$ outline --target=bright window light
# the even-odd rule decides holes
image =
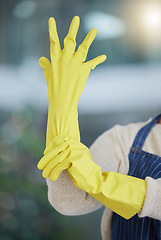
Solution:
[[[19,2],[18,5],[17,3],[13,10],[13,15],[17,17],[17,18],[21,18],[25,19],[29,17],[35,12],[36,8],[36,3],[32,1],[21,1],[23,2]]]
[[[126,26],[124,22],[119,18],[113,15],[108,14],[96,11],[93,11],[85,15],[84,19],[85,29],[87,32],[91,30],[92,28],[96,28],[97,30],[97,39],[106,39],[117,38],[124,35],[126,32]]]
[[[144,10],[143,8],[142,16],[142,20],[145,27],[150,28],[160,28],[161,26],[161,6],[159,9],[157,6],[153,7],[149,7],[151,6],[147,7]]]

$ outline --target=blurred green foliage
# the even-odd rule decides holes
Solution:
[[[88,239],[97,240],[101,239],[100,229],[100,225],[102,210],[87,215],[71,217],[67,216],[63,216],[52,207],[48,201],[47,196],[47,188],[45,180],[42,178],[41,173],[36,166],[43,153],[45,146],[46,115],[29,108],[25,108],[11,112],[1,112],[0,119],[0,184],[0,240],[72,240],[86,240]]]

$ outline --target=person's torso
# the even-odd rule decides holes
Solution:
[[[129,170],[128,175],[139,178],[144,179],[148,176],[154,179],[161,178],[161,157],[159,156],[142,150],[145,141],[151,130],[157,122],[161,117],[161,114],[155,118],[149,123],[142,128],[140,130],[137,134],[135,138],[132,146],[129,153]],[[112,221],[112,235],[111,239],[114,240],[150,240],[161,239],[161,221],[153,219],[148,217],[140,218],[136,215],[128,220],[125,219],[114,213]]]

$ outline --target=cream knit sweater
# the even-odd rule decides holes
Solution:
[[[128,155],[130,148],[139,129],[149,122],[151,119],[148,122],[140,123],[130,124],[126,126],[121,126],[117,125],[111,129],[102,134],[93,144],[90,149],[93,159],[93,161],[100,165],[102,172],[107,171],[113,171],[122,173],[127,175],[129,168],[129,164]],[[85,192],[75,187],[72,181],[68,175],[67,171],[63,171],[59,177],[57,181],[53,182],[47,179],[48,191],[48,197],[49,201],[54,208],[59,212],[64,215],[79,215],[89,213],[96,210],[103,205],[100,203]],[[155,180],[147,176],[147,189],[145,201],[143,207],[141,211],[138,215],[141,217],[147,216],[156,219],[161,220],[161,179]],[[161,156],[161,124],[156,124],[148,136],[143,147],[143,150]],[[102,219],[101,228],[102,236],[103,240],[111,240],[111,227],[112,211],[106,207]]]

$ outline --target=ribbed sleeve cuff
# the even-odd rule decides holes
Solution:
[[[142,209],[139,211],[138,216],[141,217],[148,217],[146,216],[153,218],[155,218],[154,208],[157,207],[153,205],[155,205],[155,200],[157,197],[157,185],[155,181],[157,180],[155,180],[150,177],[146,177],[146,179],[145,179],[147,182],[147,187],[145,199]]]

